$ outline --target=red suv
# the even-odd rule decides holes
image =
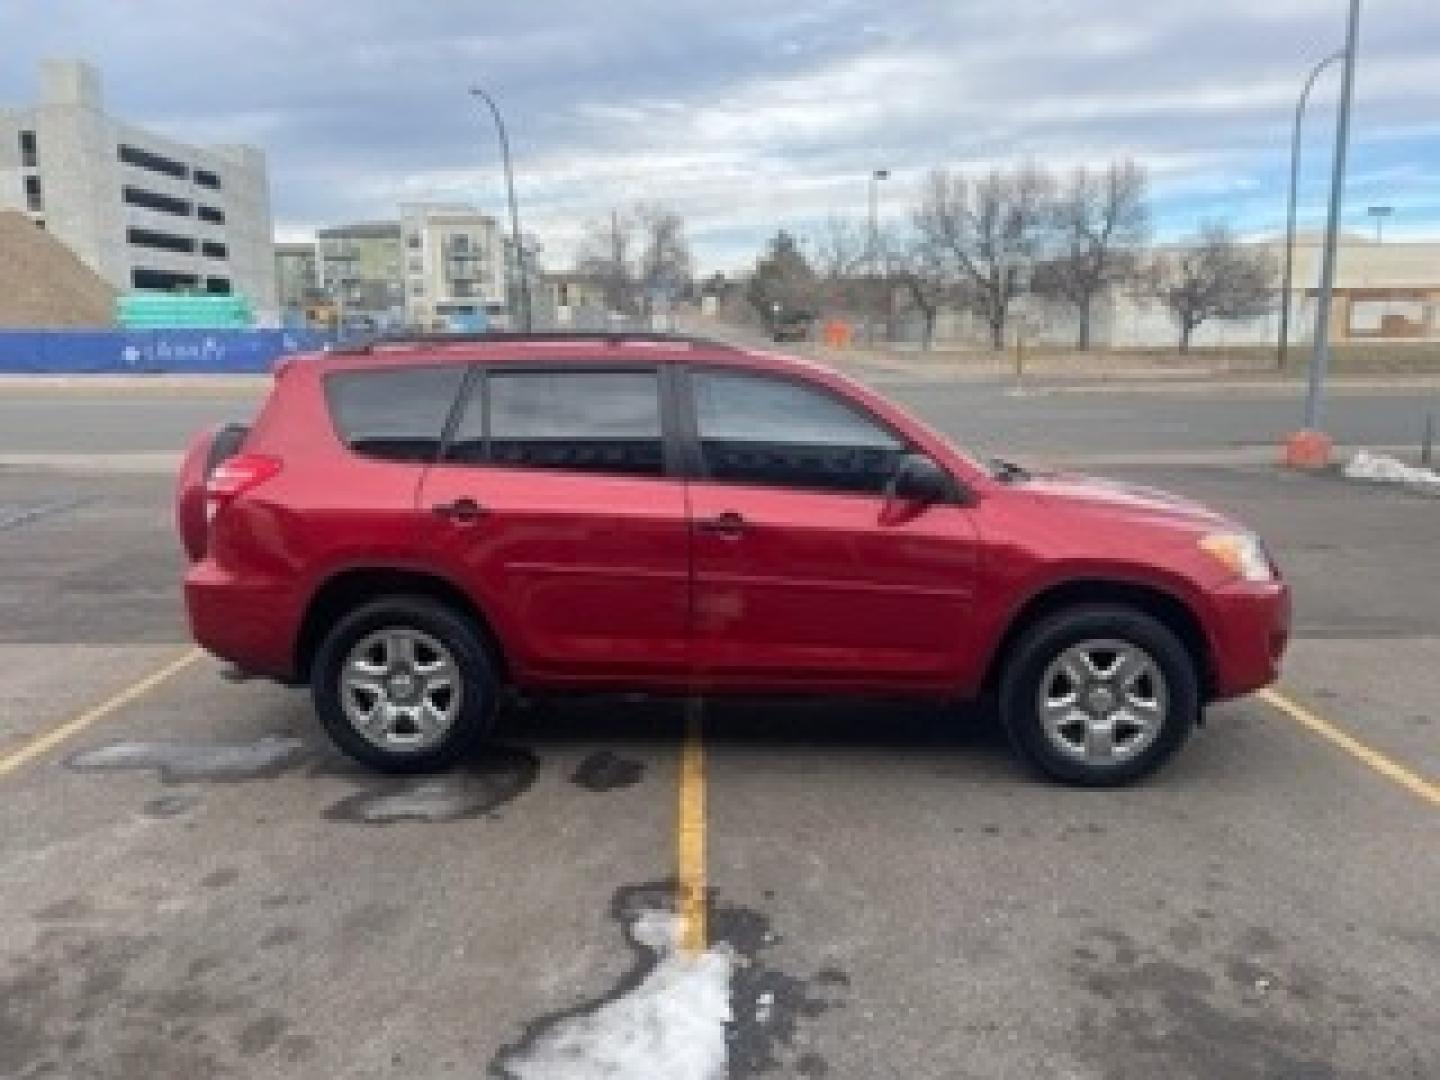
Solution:
[[[1111,482],[978,462],[870,389],[816,363],[706,341],[643,335],[498,335],[381,343],[285,361],[255,425],[208,432],[191,444],[179,481],[177,518],[190,563],[184,592],[195,639],[246,671],[310,686],[321,721],[341,749],[380,770],[415,771],[450,765],[489,730],[501,693],[604,689],[684,694],[905,693],[964,700],[992,696],[1016,749],[1051,776],[1080,784],[1115,785],[1147,773],[1182,745],[1207,703],[1252,691],[1274,680],[1289,628],[1288,590],[1256,536],[1221,515],[1170,495]]]

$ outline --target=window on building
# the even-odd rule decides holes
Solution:
[[[128,242],[134,246],[187,254],[193,254],[195,250],[195,241],[191,238],[147,229],[129,228],[126,233]]]
[[[425,288],[423,282],[417,281],[412,283],[410,291],[412,296],[417,297],[423,297],[425,294]]]
[[[129,205],[179,216],[190,216],[192,205],[188,200],[147,190],[126,184],[122,190],[123,201]]]
[[[423,260],[419,258],[412,258],[408,260],[408,269],[411,274],[419,274],[423,273]]]
[[[659,477],[664,471],[659,382],[656,372],[491,372],[485,379],[477,381],[449,452],[454,461],[485,462],[502,466]],[[489,409],[483,408],[483,394],[489,394]]]
[[[441,367],[335,373],[325,379],[325,390],[331,416],[338,433],[354,453],[393,460],[432,462],[439,451],[442,434],[466,371],[461,365]]]
[[[126,144],[119,144],[118,155],[120,161],[133,166],[177,178],[186,178],[189,173],[187,166],[183,163],[156,153]]]
[[[135,267],[131,272],[132,286],[137,289],[146,290],[173,291],[194,289],[198,284],[197,275]]]
[[[19,142],[22,167],[33,168],[38,166],[38,149],[36,132],[32,130],[20,130],[19,135]]]
[[[230,279],[225,277],[221,277],[211,276],[206,278],[206,292],[213,295],[230,295],[232,291],[232,285]]]
[[[43,203],[40,178],[34,175],[26,175],[23,181],[27,207],[28,210],[37,212],[43,210]]]
[[[218,242],[208,241],[204,241],[201,245],[202,254],[207,257],[215,259],[224,259],[228,258],[228,248],[226,244]]]
[[[702,372],[691,377],[704,468],[710,479],[765,486],[879,494],[893,475],[906,448],[899,439],[879,423],[828,393],[787,380],[736,373]]]
[[[406,235],[406,245],[409,250],[419,250],[422,245],[421,237],[417,234],[411,234]]]
[[[224,224],[225,220],[225,215],[223,211],[217,208],[201,204],[197,210],[197,215],[201,221],[217,224]]]
[[[211,171],[197,168],[194,172],[193,177],[195,183],[200,186],[216,190],[220,189],[221,183],[219,176]]]

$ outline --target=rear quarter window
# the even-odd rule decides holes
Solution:
[[[444,430],[464,378],[465,369],[459,365],[439,367],[337,372],[325,377],[325,391],[332,422],[341,440],[356,454],[385,460],[419,462],[433,462],[438,456]]]

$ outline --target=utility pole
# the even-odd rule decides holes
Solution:
[[[879,237],[878,214],[878,194],[879,182],[889,178],[890,174],[889,169],[876,169],[871,174],[869,188],[869,245],[870,283],[873,290],[879,283]],[[875,340],[874,323],[875,312],[871,311],[867,320],[867,334],[868,344],[873,345]]]
[[[1319,296],[1315,340],[1310,369],[1305,414],[1305,429],[1319,433],[1323,419],[1323,390],[1330,357],[1330,322],[1336,270],[1338,240],[1342,211],[1355,71],[1357,60],[1360,7],[1360,0],[1350,0],[1334,163]]]
[[[1286,250],[1282,288],[1277,365],[1282,372],[1287,364],[1290,332],[1298,186],[1300,168],[1302,123],[1309,97],[1321,73],[1332,64],[1343,59],[1346,53],[1339,51],[1325,58],[1312,69],[1297,103],[1292,134],[1290,182],[1287,215]]]

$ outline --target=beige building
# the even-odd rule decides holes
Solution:
[[[319,282],[316,251],[314,243],[276,243],[275,248],[277,298],[282,312],[293,312],[298,310],[319,291]]]
[[[118,291],[179,289],[246,296],[263,321],[278,316],[266,160],[261,150],[251,146],[195,146],[168,139],[108,115],[104,110],[99,72],[88,63],[51,59],[41,65],[39,98],[33,105],[0,108],[0,209],[18,209],[69,247],[87,265]]]
[[[1339,247],[1331,323],[1332,342],[1369,341],[1440,340],[1440,242],[1379,242],[1361,235],[1345,234]],[[1148,347],[1175,344],[1179,332],[1164,306],[1117,294],[1097,314],[1097,344]],[[1305,344],[1313,340],[1323,248],[1322,233],[1302,233],[1296,240],[1289,335],[1292,344]],[[1268,315],[1244,322],[1210,321],[1195,330],[1194,346],[1268,345],[1278,341],[1280,317],[1279,274],[1285,255],[1284,237],[1257,245],[1269,252],[1277,269],[1277,293]]]
[[[347,324],[383,329],[401,325],[405,318],[405,298],[402,274],[401,229],[397,220],[363,222],[319,230],[316,243],[318,286],[334,300]]]
[[[468,206],[450,204],[410,204],[401,206],[400,230],[403,247],[403,270],[406,320],[409,325],[430,330],[461,329],[503,321],[507,310],[505,248],[496,220]]]

